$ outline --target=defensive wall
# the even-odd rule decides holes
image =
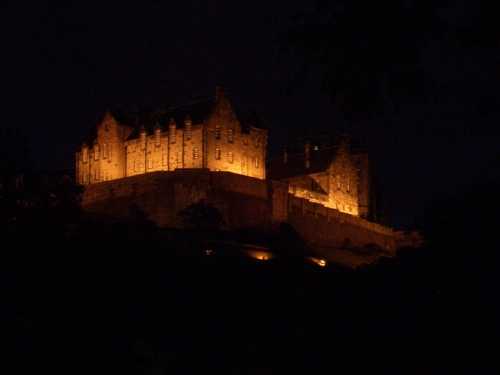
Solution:
[[[288,193],[288,221],[308,243],[326,247],[343,248],[362,247],[373,244],[378,246],[387,252],[391,253],[404,246],[419,247],[422,243],[422,239],[417,233],[407,234],[401,231],[395,231],[390,228],[341,212],[336,209],[326,207],[321,204],[315,203]]]
[[[393,252],[403,246],[419,246],[422,241],[418,234],[408,235],[394,230],[310,201],[288,193],[288,186],[286,182],[267,180],[262,180],[227,172],[211,172],[207,169],[183,169],[170,172],[155,172],[109,181],[87,186],[84,194],[82,207],[87,211],[105,213],[124,219],[130,218],[132,206],[148,213],[148,218],[155,221],[159,226],[182,227],[182,222],[178,213],[189,205],[202,199],[218,208],[222,213],[228,229],[251,227],[274,232],[281,222],[288,222],[310,244],[336,248],[351,247],[362,247],[369,244],[377,245],[387,252]]]

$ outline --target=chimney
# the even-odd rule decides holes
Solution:
[[[287,146],[285,146],[284,151],[284,160],[283,158],[284,163],[287,163],[288,161],[288,150]]]
[[[309,169],[310,167],[310,142],[308,139],[305,144],[305,154],[306,168]]]
[[[220,99],[226,97],[227,91],[227,90],[225,87],[218,85],[215,88],[215,98],[217,103]]]
[[[350,135],[349,133],[342,133],[340,137],[340,146],[345,148],[350,149],[351,146]]]

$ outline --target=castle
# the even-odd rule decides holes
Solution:
[[[178,107],[155,111],[137,108],[135,120],[108,110],[76,153],[76,182],[86,187],[83,202],[84,209],[125,218],[130,215],[130,206],[137,206],[160,226],[182,227],[178,213],[189,205],[204,199],[219,208],[229,229],[250,227],[273,231],[280,222],[288,222],[311,244],[333,247],[346,247],[346,238],[354,246],[374,244],[388,251],[393,251],[403,244],[408,244],[415,240],[368,220],[373,219],[374,205],[368,153],[362,148],[353,146],[347,134],[342,135],[340,146],[331,146],[325,136],[320,145],[313,145],[307,139],[303,142],[302,149],[295,153],[285,149],[283,157],[266,161],[267,131],[255,114],[247,116],[234,110],[223,87],[216,87],[214,98]]]
[[[208,169],[212,171],[225,171],[265,180],[265,164],[267,141],[267,130],[262,128],[255,116],[245,116],[235,113],[228,99],[224,88],[217,86],[215,98],[193,103],[183,107],[167,108],[152,113],[138,107],[135,121],[120,114],[107,111],[101,121],[76,153],[76,165],[77,183],[87,185],[158,171],[173,171],[177,169]]]

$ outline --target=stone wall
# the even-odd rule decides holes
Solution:
[[[220,210],[227,225],[225,229],[235,229],[249,227],[270,231],[275,230],[280,222],[289,222],[308,243],[334,248],[351,247],[362,247],[368,244],[374,244],[388,252],[395,252],[399,247],[420,245],[422,241],[418,234],[407,235],[365,220],[288,193],[288,185],[284,182],[263,180],[226,172],[212,172],[207,169],[182,169],[169,172],[154,172],[101,183],[89,186],[84,193],[83,208],[88,211],[104,213],[124,219],[131,218],[131,207],[136,207],[148,214],[149,219],[154,220],[159,226],[182,227],[178,213],[191,204],[203,200],[212,204]]]
[[[362,247],[369,244],[375,244],[387,252],[392,253],[404,246],[412,246],[417,247],[422,244],[422,239],[417,233],[407,234],[365,220],[324,206],[289,194],[288,199],[288,221],[308,243],[329,247],[339,248],[346,247]]]
[[[245,227],[257,227],[268,230],[273,227],[277,220],[273,220],[273,189],[267,181],[226,172],[211,172],[206,169],[185,169],[169,172],[154,172],[101,183],[88,186],[84,194],[83,208],[88,211],[104,213],[124,219],[130,219],[130,208],[135,206],[148,214],[149,219],[153,220],[160,226],[182,227],[182,223],[177,214],[186,207],[203,199],[208,203],[212,204],[220,210],[227,224],[227,229],[235,229]],[[287,187],[285,183],[276,182],[272,186],[279,187],[283,193]]]

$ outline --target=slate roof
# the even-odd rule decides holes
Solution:
[[[140,119],[139,123],[127,139],[135,139],[139,137],[139,133],[142,126],[146,129],[147,134],[152,134],[157,123],[160,125],[163,131],[168,130],[170,121],[172,118],[176,123],[178,128],[184,127],[184,120],[188,114],[193,125],[201,124],[209,115],[214,108],[216,103],[215,98],[196,102],[184,106],[174,107],[167,110],[154,112],[147,114]]]
[[[338,147],[331,147],[317,150],[311,150],[310,155],[310,167],[306,169],[306,156],[305,152],[288,155],[288,160],[285,164],[283,157],[268,160],[266,166],[267,178],[277,180],[282,180],[294,177],[317,173],[326,171],[332,162],[337,152]]]

